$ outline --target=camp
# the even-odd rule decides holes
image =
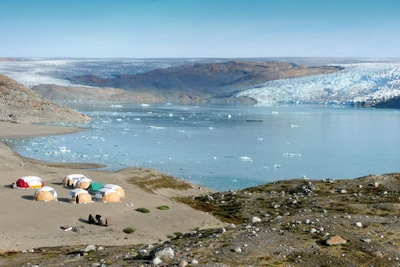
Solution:
[[[40,188],[44,186],[44,183],[41,178],[40,178],[36,176],[24,176],[26,177],[22,177],[17,180],[16,185],[18,188],[31,189],[35,189]]]
[[[73,203],[85,204],[93,202],[92,201],[92,197],[86,190],[78,188],[70,191],[68,195],[68,199]]]
[[[84,189],[88,189],[90,185],[92,182],[92,180],[88,178],[84,177],[81,178],[76,182],[75,187],[78,188]]]
[[[48,186],[44,186],[36,190],[34,194],[34,200],[42,202],[52,201],[53,200],[57,200],[57,193],[53,188]]]
[[[106,184],[102,186],[105,188],[110,188],[115,190],[120,196],[121,197],[125,197],[125,193],[121,186],[120,186],[113,184]]]
[[[119,202],[120,200],[120,195],[113,189],[104,187],[98,190],[98,191],[95,195],[95,199],[100,200],[106,203],[115,202]]]
[[[75,187],[76,184],[80,179],[85,178],[86,178],[84,175],[80,174],[72,174],[68,175],[63,178],[62,185],[68,187]]]

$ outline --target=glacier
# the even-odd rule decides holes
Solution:
[[[334,65],[345,68],[335,73],[324,75],[303,77],[286,79],[271,81],[245,90],[235,95],[237,97],[245,97],[250,98],[256,101],[258,105],[262,105],[274,103],[291,103],[314,104],[347,104],[352,105],[360,103],[380,103],[400,96],[400,62],[393,62],[389,63],[381,62],[375,63],[337,64]]]

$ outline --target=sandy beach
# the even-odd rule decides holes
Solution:
[[[0,210],[1,218],[0,251],[23,250],[43,247],[71,245],[76,246],[91,244],[107,246],[112,245],[126,245],[144,243],[152,243],[167,239],[176,232],[187,232],[199,228],[222,227],[224,224],[208,214],[194,210],[185,205],[174,201],[171,197],[181,195],[194,195],[207,193],[207,189],[194,185],[188,190],[158,190],[156,194],[146,192],[135,185],[128,183],[128,177],[140,176],[140,172],[151,173],[155,176],[163,174],[155,170],[148,170],[128,169],[117,172],[111,172],[92,169],[77,169],[72,165],[52,164],[24,158],[13,152],[6,144],[7,139],[71,133],[82,130],[76,128],[8,123],[0,123],[0,137],[3,141],[0,145],[0,180],[3,185],[0,189],[0,197],[1,201]],[[63,177],[73,173],[80,173],[95,181],[116,184],[122,187],[125,191],[126,196],[117,203],[108,204],[97,201],[89,204],[74,204],[68,202],[67,197],[71,188],[64,188],[61,184]],[[39,202],[33,200],[35,189],[10,189],[8,185],[15,182],[21,177],[29,175],[39,176],[47,186],[52,186],[57,192],[59,201]],[[110,217],[113,225],[109,227],[87,224],[89,214]],[[82,227],[81,232],[64,231],[60,227],[65,225]],[[123,229],[128,227],[136,229],[133,234],[124,234]],[[149,209],[150,213],[144,214],[134,210],[141,207]],[[160,210],[156,207],[167,205],[170,210]]]

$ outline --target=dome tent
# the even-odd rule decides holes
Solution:
[[[90,194],[85,190],[83,189],[77,188],[72,190],[71,190],[68,195],[68,199],[73,203],[78,203],[83,204],[90,203],[92,202],[92,198]]]
[[[57,200],[57,193],[52,187],[48,186],[44,186],[36,190],[34,194],[34,200],[42,202],[52,201],[53,200]]]
[[[40,178],[36,176],[25,176],[20,178],[19,178],[16,183],[17,188],[34,189],[40,188],[44,186],[44,183],[41,178]]]
[[[92,182],[92,180],[88,178],[84,177],[83,177],[77,181],[75,185],[75,188],[88,189],[90,185]]]
[[[120,195],[113,189],[104,187],[98,190],[98,192],[94,195],[95,199],[100,200],[107,203],[114,202],[119,202],[120,200]]]
[[[75,187],[77,183],[80,179],[87,178],[84,175],[80,174],[69,174],[63,178],[62,185],[68,187]]]
[[[114,189],[120,196],[121,197],[125,197],[125,193],[121,186],[113,184],[106,184],[102,186],[104,187],[102,188],[107,188]]]

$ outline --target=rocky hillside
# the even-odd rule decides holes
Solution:
[[[11,251],[0,254],[0,263],[4,266],[29,266],[33,263],[42,266],[124,266],[214,266],[218,267],[255,266],[307,267],[312,266],[337,266],[360,267],[381,266],[390,267],[400,266],[400,224],[399,217],[400,201],[399,197],[400,173],[392,173],[381,175],[373,175],[351,180],[310,180],[302,179],[281,181],[246,189],[212,193],[201,196],[177,199],[195,208],[210,213],[227,223],[226,227],[217,229],[194,230],[188,233],[175,232],[168,241],[155,244],[142,244],[130,246],[108,246],[84,245],[76,247],[56,247],[38,248],[22,252]]]
[[[57,122],[78,122],[91,120],[90,118],[71,109],[56,104],[45,99],[35,92],[26,88],[20,84],[6,76],[0,74],[0,121],[7,122],[30,123]]]
[[[86,75],[72,78],[71,81],[77,84],[97,87],[120,88],[131,92],[135,92],[137,97],[142,97],[144,93],[153,95],[155,99],[164,99],[172,101],[178,100],[182,102],[189,101],[195,102],[210,101],[218,101],[230,99],[236,93],[251,86],[263,83],[267,81],[301,76],[325,74],[334,72],[340,69],[336,67],[310,67],[298,66],[294,64],[285,62],[250,62],[231,61],[223,63],[200,63],[153,70],[145,73],[141,73],[134,75],[120,75],[110,79],[106,79],[91,75]],[[41,90],[40,86],[34,90]]]

